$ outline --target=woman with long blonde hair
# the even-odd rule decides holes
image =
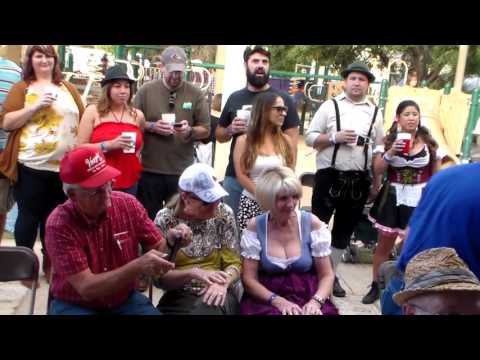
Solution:
[[[241,196],[237,215],[237,225],[241,231],[246,227],[248,220],[262,213],[261,209],[255,199],[256,182],[261,173],[266,169],[278,166],[287,166],[293,170],[295,166],[295,153],[292,142],[288,136],[282,133],[281,127],[285,119],[288,109],[285,105],[283,99],[278,94],[267,92],[258,96],[253,104],[251,120],[246,134],[239,137],[234,148],[234,165],[238,180],[244,189]]]

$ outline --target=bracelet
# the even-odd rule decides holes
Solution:
[[[148,126],[148,130],[151,131],[152,131],[155,125],[155,122],[149,122]]]
[[[105,142],[101,142],[100,144],[100,148],[103,153],[106,153],[107,151],[106,145]]]
[[[314,300],[318,303],[321,305],[319,306],[323,306],[326,301],[326,298],[322,298],[317,295],[315,295],[311,298]]]
[[[233,130],[231,126],[231,125],[227,127],[226,130],[226,131],[229,136],[233,136]]]
[[[226,269],[225,270],[226,273],[232,278],[236,277],[237,273],[238,275],[238,270],[235,268],[231,266]]]
[[[268,300],[268,304],[271,305],[272,305],[273,300],[278,297],[278,295],[274,293],[272,293],[269,298]]]

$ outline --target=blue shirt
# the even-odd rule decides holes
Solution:
[[[21,68],[13,62],[6,59],[0,58],[0,111],[2,111],[4,102],[11,87],[17,82],[21,80],[21,76],[22,72]],[[0,150],[4,149],[8,136],[4,130],[0,128]]]
[[[409,260],[421,251],[438,247],[450,247],[455,249],[459,255],[476,275],[480,278],[480,163],[474,164],[458,165],[441,171],[432,177],[425,188],[421,199],[410,220],[409,225],[410,229],[398,262],[399,269],[403,272]]]

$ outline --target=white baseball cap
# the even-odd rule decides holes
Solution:
[[[215,180],[213,168],[208,165],[201,163],[196,163],[186,168],[180,177],[178,182],[179,188],[183,191],[190,192],[194,194],[202,200],[208,203],[213,203],[225,196],[229,195],[219,183]]]

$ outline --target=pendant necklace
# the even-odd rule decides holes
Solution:
[[[122,110],[120,118],[120,120],[118,119],[113,110],[111,110],[111,112],[113,116],[117,123],[121,123],[123,119],[125,107],[123,107]]]

